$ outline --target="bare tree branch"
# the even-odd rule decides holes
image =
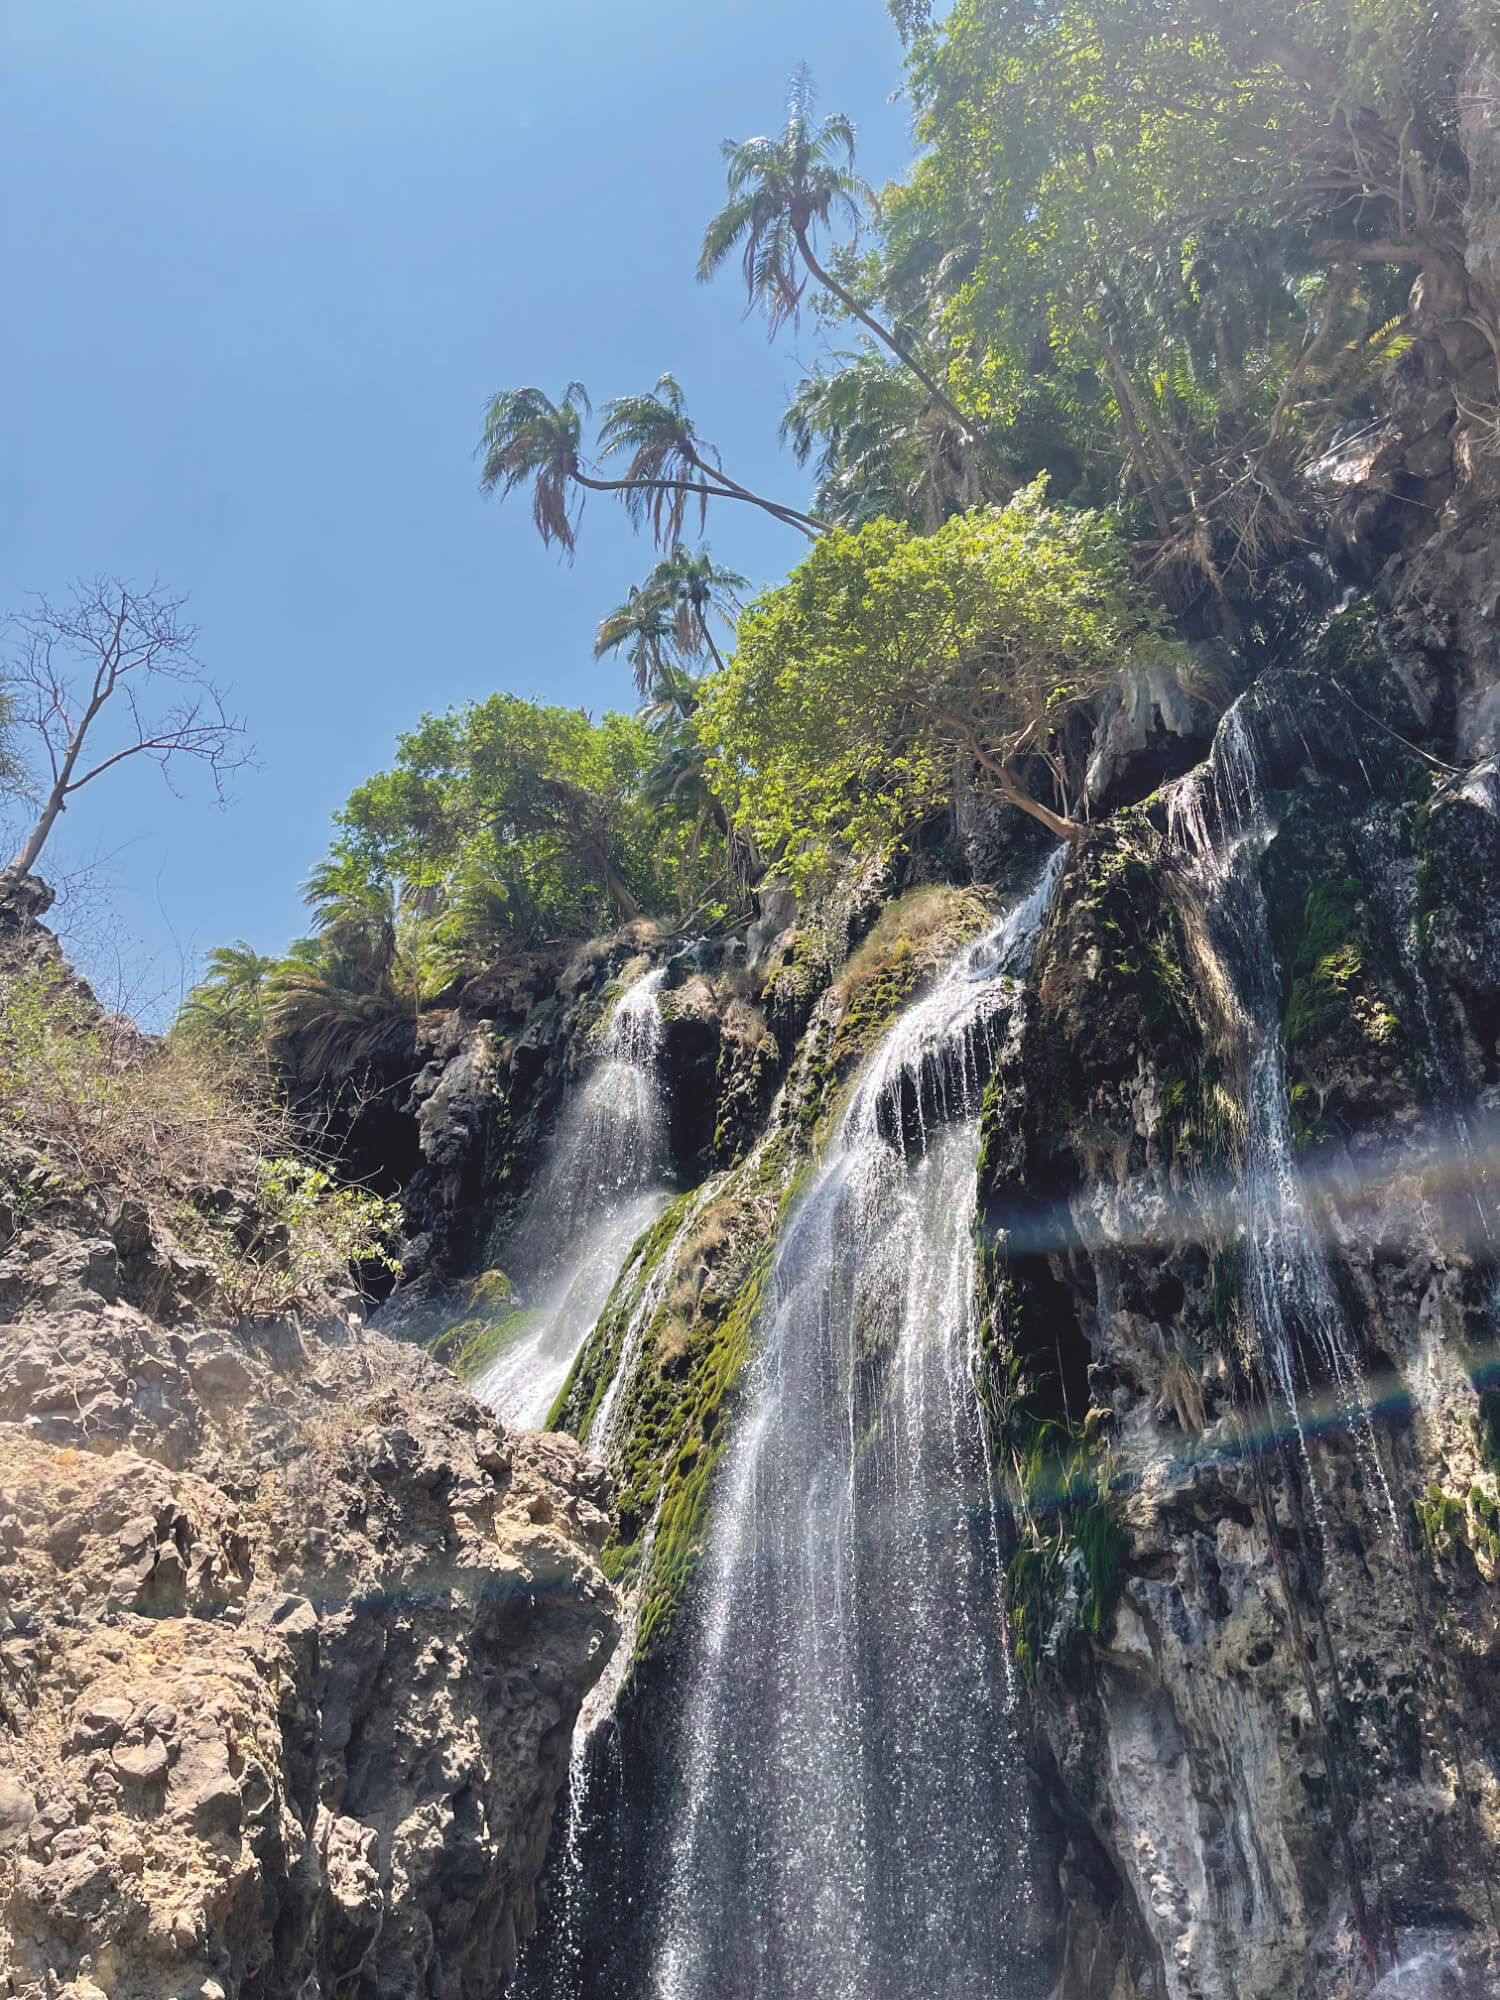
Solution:
[[[0,657],[0,680],[14,727],[29,741],[32,763],[46,773],[32,794],[39,815],[2,877],[28,875],[71,796],[119,764],[139,756],[155,761],[174,794],[173,763],[184,758],[207,767],[217,798],[225,802],[224,778],[251,761],[242,722],[226,710],[225,695],[195,655],[197,630],[182,620],[184,600],[166,595],[156,583],[141,591],[120,580],[101,577],[78,585],[65,605],[40,598],[36,609],[4,621],[10,645]]]

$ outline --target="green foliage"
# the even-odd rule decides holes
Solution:
[[[217,1049],[251,1053],[258,1050],[266,1037],[268,991],[279,961],[273,956],[258,953],[242,939],[209,952],[204,975],[190,990],[175,1020],[173,1032],[182,1041],[199,1043]]]
[[[931,532],[950,517],[982,503],[987,496],[981,468],[971,444],[910,373],[866,345],[830,372],[817,363],[796,390],[780,426],[783,440],[791,444],[799,465],[813,460],[819,481],[813,505],[819,517],[847,529],[881,518],[900,520],[919,532]]]
[[[647,1526],[656,1520],[650,1572],[643,1580],[637,1658],[659,1647],[682,1601],[702,1549],[711,1482],[729,1435],[729,1422],[775,1254],[775,1227],[797,1192],[783,1140],[770,1142],[709,1190],[674,1202],[637,1246],[631,1281],[616,1288],[549,1420],[586,1440],[600,1399],[619,1362],[627,1327],[644,1300],[656,1300],[633,1375],[622,1387],[619,1423],[622,1461],[615,1494],[619,1525],[604,1558],[611,1577],[623,1581],[636,1575]]]
[[[157,1042],[120,1017],[104,1015],[90,994],[59,964],[38,963],[5,974],[0,996],[0,1123],[43,1153],[51,1185],[70,1192],[123,1191],[163,1218],[174,1208],[181,1187],[262,1140],[266,1119],[240,1074],[211,1064],[198,1049]]]
[[[823,537],[785,584],[756,600],[741,623],[738,652],[707,693],[702,722],[711,776],[740,824],[798,882],[816,873],[831,848],[883,854],[922,816],[972,782],[1021,803],[1026,766],[1040,760],[1066,813],[1078,779],[1067,766],[1067,725],[1091,706],[1121,668],[1160,640],[1159,614],[1135,583],[1123,545],[1103,516],[1050,509],[1038,484],[1003,508],[960,516],[925,538],[887,520]]]
[[[273,1317],[295,1308],[323,1310],[330,1293],[347,1290],[352,1276],[393,1262],[401,1215],[397,1204],[337,1183],[331,1169],[291,1153],[295,1139],[284,1113],[265,1100],[260,1078],[224,1064],[222,1047],[193,1038],[157,1041],[100,1008],[61,966],[42,964],[7,975],[0,1014],[0,1122],[43,1156],[43,1193],[122,1197],[140,1205],[152,1227],[205,1260],[221,1301],[244,1318]]]
[[[1023,1524],[1020,1541],[1006,1569],[1005,1594],[1017,1669],[1033,1685],[1042,1673],[1047,1643],[1055,1625],[1069,1568],[1076,1562],[1083,1586],[1078,1607],[1079,1626],[1091,1639],[1104,1644],[1112,1637],[1130,1551],[1129,1537],[1115,1503],[1106,1496],[1096,1496],[1071,1507],[1055,1527],[1046,1530],[1033,1518]]]
[[[652,755],[648,732],[631,718],[609,714],[596,724],[580,711],[531,703],[499,693],[460,710],[424,717],[416,730],[399,738],[396,768],[358,787],[336,820],[341,830],[332,858],[369,878],[438,888],[462,920],[463,888],[475,878],[502,886],[511,906],[508,927],[521,943],[549,935],[583,934],[600,921],[611,902],[618,915],[634,916],[642,899],[661,893],[655,872],[655,829],[639,804],[640,781]]]
[[[718,451],[698,435],[686,412],[680,387],[669,373],[661,375],[652,392],[615,398],[604,406],[597,441],[599,464],[592,468],[584,450],[584,422],[593,415],[587,392],[579,382],[569,383],[557,405],[534,386],[502,392],[491,401],[480,446],[483,456],[482,489],[505,496],[531,482],[534,524],[546,546],[555,541],[572,557],[584,500],[588,491],[610,494],[621,500],[637,529],[649,525],[659,547],[674,548],[681,542],[689,514],[696,505],[701,533],[711,497],[757,506],[774,518],[812,534],[815,525],[796,510],[753,494],[724,473]],[[619,477],[602,477],[610,459],[623,460]]]
[[[837,113],[814,123],[812,78],[804,64],[793,77],[785,126],[778,136],[724,142],[729,200],[706,231],[699,266],[700,279],[710,279],[733,250],[740,250],[748,299],[765,312],[772,336],[784,320],[797,321],[810,265],[809,233],[840,218],[856,228],[872,192],[854,171],[855,139],[851,121]]]
[[[923,149],[910,174],[882,197],[885,240],[866,283],[915,349],[942,358],[944,386],[1026,474],[1049,467],[1067,492],[1099,497],[1118,486],[1136,530],[1156,541],[1158,573],[1176,603],[1202,602],[1232,634],[1272,564],[1301,561],[1298,478],[1341,421],[1367,414],[1378,377],[1411,336],[1403,311],[1412,268],[1425,263],[1461,268],[1463,177],[1455,141],[1455,80],[1465,67],[1464,21],[1453,0],[1431,9],[1413,0],[1271,0],[1251,8],[1190,3],[1168,12],[1143,0],[1073,0],[1042,10],[998,0],[956,0],[936,25],[919,0],[894,0],[892,11],[910,47],[910,83]],[[859,462],[879,478],[887,453],[862,451]]]
[[[1460,1549],[1466,1549],[1492,1570],[1500,1568],[1500,1504],[1485,1486],[1476,1481],[1463,1494],[1454,1494],[1435,1483],[1429,1485],[1425,1496],[1412,1502],[1414,1518],[1429,1556],[1436,1565],[1456,1558]]]
[[[179,1016],[176,1035],[233,1050],[264,1041],[284,1072],[305,1080],[353,1070],[388,1052],[410,1052],[420,1012],[459,977],[549,940],[586,936],[646,913],[683,913],[719,895],[731,898],[725,835],[707,788],[690,718],[652,729],[644,719],[611,714],[594,723],[585,713],[501,695],[427,718],[398,740],[396,764],[358,787],[335,819],[335,843],[307,884],[315,931],[274,962],[239,945],[215,952]],[[735,579],[690,557],[659,588],[719,593]],[[669,600],[663,613],[667,631],[675,629],[677,606]]]
[[[276,1157],[258,1162],[249,1223],[230,1232],[188,1207],[179,1213],[179,1233],[212,1268],[219,1297],[242,1318],[274,1318],[300,1305],[316,1302],[330,1287],[346,1286],[352,1271],[378,1265],[395,1274],[401,1267],[392,1250],[401,1237],[400,1204],[361,1189],[340,1185],[330,1170],[302,1160]]]

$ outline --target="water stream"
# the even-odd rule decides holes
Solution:
[[[1296,1163],[1282,1039],[1279,984],[1259,870],[1260,857],[1274,833],[1243,698],[1222,717],[1208,759],[1168,789],[1169,838],[1194,865],[1248,1025],[1249,1050],[1246,1095],[1247,1145],[1240,1200],[1249,1305],[1269,1387],[1284,1403],[1308,1468],[1312,1504],[1321,1524],[1321,1506],[1308,1452],[1304,1406],[1310,1390],[1330,1391],[1341,1419],[1353,1432],[1362,1460],[1383,1492],[1393,1523],[1396,1511],[1374,1443],[1367,1392]]]
[[[994,1040],[1032,949],[1059,871],[1055,864],[1037,890],[900,1018],[863,1071],[837,1133],[783,1236],[744,1412],[716,1491],[686,1668],[683,1761],[668,1828],[665,1883],[648,1986],[655,2000],[913,2000],[986,2000],[1027,1991],[1026,1811],[1018,1750],[1008,1719],[1000,1553],[974,1378],[976,1336],[972,1236],[980,1099]]]
[[[524,1249],[529,1261],[558,1271],[515,1336],[472,1388],[507,1423],[529,1429],[542,1425],[639,1237],[666,1204],[667,1134],[660,1071],[663,1025],[658,997],[665,975],[659,968],[637,979],[618,1000],[608,1021],[597,1064],[565,1109],[529,1214]]]

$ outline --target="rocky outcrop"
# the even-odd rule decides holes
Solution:
[[[178,1294],[154,1316],[122,1300],[122,1246],[139,1255],[129,1219],[40,1198],[8,1223],[0,1280],[7,1322],[0,1326],[0,1991],[83,2000],[280,2000],[290,1994],[490,1999],[527,1931],[575,1713],[616,1642],[615,1601],[596,1560],[610,1522],[602,1474],[568,1438],[507,1435],[435,1363],[348,1320],[232,1324]]]
[[[1235,906],[1167,835],[1171,808],[1126,818],[1075,859],[1038,953],[1027,1021],[991,1089],[983,1170],[998,1447],[1021,1537],[1008,1598],[1031,1696],[1039,1790],[1060,1827],[1066,2000],[1123,1992],[1202,2000],[1401,1993],[1489,1995],[1500,1972],[1497,1746],[1497,1458],[1487,1397],[1495,1263],[1486,1122],[1493,1112],[1492,924],[1479,882],[1492,879],[1493,811],[1486,767],[1433,785],[1421,761],[1365,738],[1368,772],[1314,726],[1322,696],[1310,682],[1293,691],[1303,747],[1290,761],[1267,694],[1266,738],[1245,751],[1277,776]],[[1272,1116],[1299,1155],[1305,1219],[1253,1212]],[[1264,1103],[1266,1007],[1288,1088],[1282,1114]],[[1377,648],[1361,656],[1372,720],[1385,667]],[[1274,1225],[1258,1297],[1249,1236]],[[1046,1440],[1061,1486],[1051,1490],[1027,1453]],[[1322,658],[1343,673],[1352,657],[1332,644]],[[1266,1335],[1285,1336],[1286,1381]]]

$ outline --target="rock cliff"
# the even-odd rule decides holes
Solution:
[[[1121,690],[1098,746],[1095,827],[1069,856],[1001,1033],[986,1043],[978,1194],[978,1362],[1015,1684],[990,1690],[1024,1749],[1028,1981],[1057,2000],[1472,2000],[1500,1989],[1500,1217],[1495,1142],[1500,1105],[1495,470],[1455,419],[1476,355],[1460,320],[1437,320],[1397,364],[1384,417],[1314,473],[1329,550],[1325,610],[1236,670]],[[83,1995],[492,1994],[518,1961],[579,1704],[629,1611],[619,1699],[579,1757],[516,1991],[557,2000],[638,1994],[659,1900],[708,1527],[785,1228],[829,1144],[852,1080],[897,1015],[1039,870],[1045,843],[1021,815],[968,800],[894,859],[802,902],[769,887],[747,932],[688,941],[645,926],[494,969],[424,1015],[415,1051],[355,1096],[350,1157],[402,1190],[409,1248],[381,1324],[228,1324],[167,1258],[170,1299],[148,1295],[149,1246],[119,1207],[17,1214],[0,1268],[5,1724],[0,1859],[12,1991]],[[417,1343],[472,1369],[502,1341],[531,1279],[509,1256],[566,1094],[595,1059],[610,1005],[647,966],[661,969],[662,1069],[675,1196],[637,1244],[541,1439],[505,1436]],[[877,1434],[890,1355],[872,1295],[856,1413]]]
[[[62,1187],[42,1156],[7,1137],[6,1186],[24,1194],[5,1210],[0,1282],[0,1991],[77,2000],[289,1995],[492,1996],[527,1929],[574,1718],[618,1634],[613,1597],[597,1561],[609,1524],[603,1475],[569,1438],[505,1435],[438,1364],[336,1312],[236,1319],[131,1204]]]

